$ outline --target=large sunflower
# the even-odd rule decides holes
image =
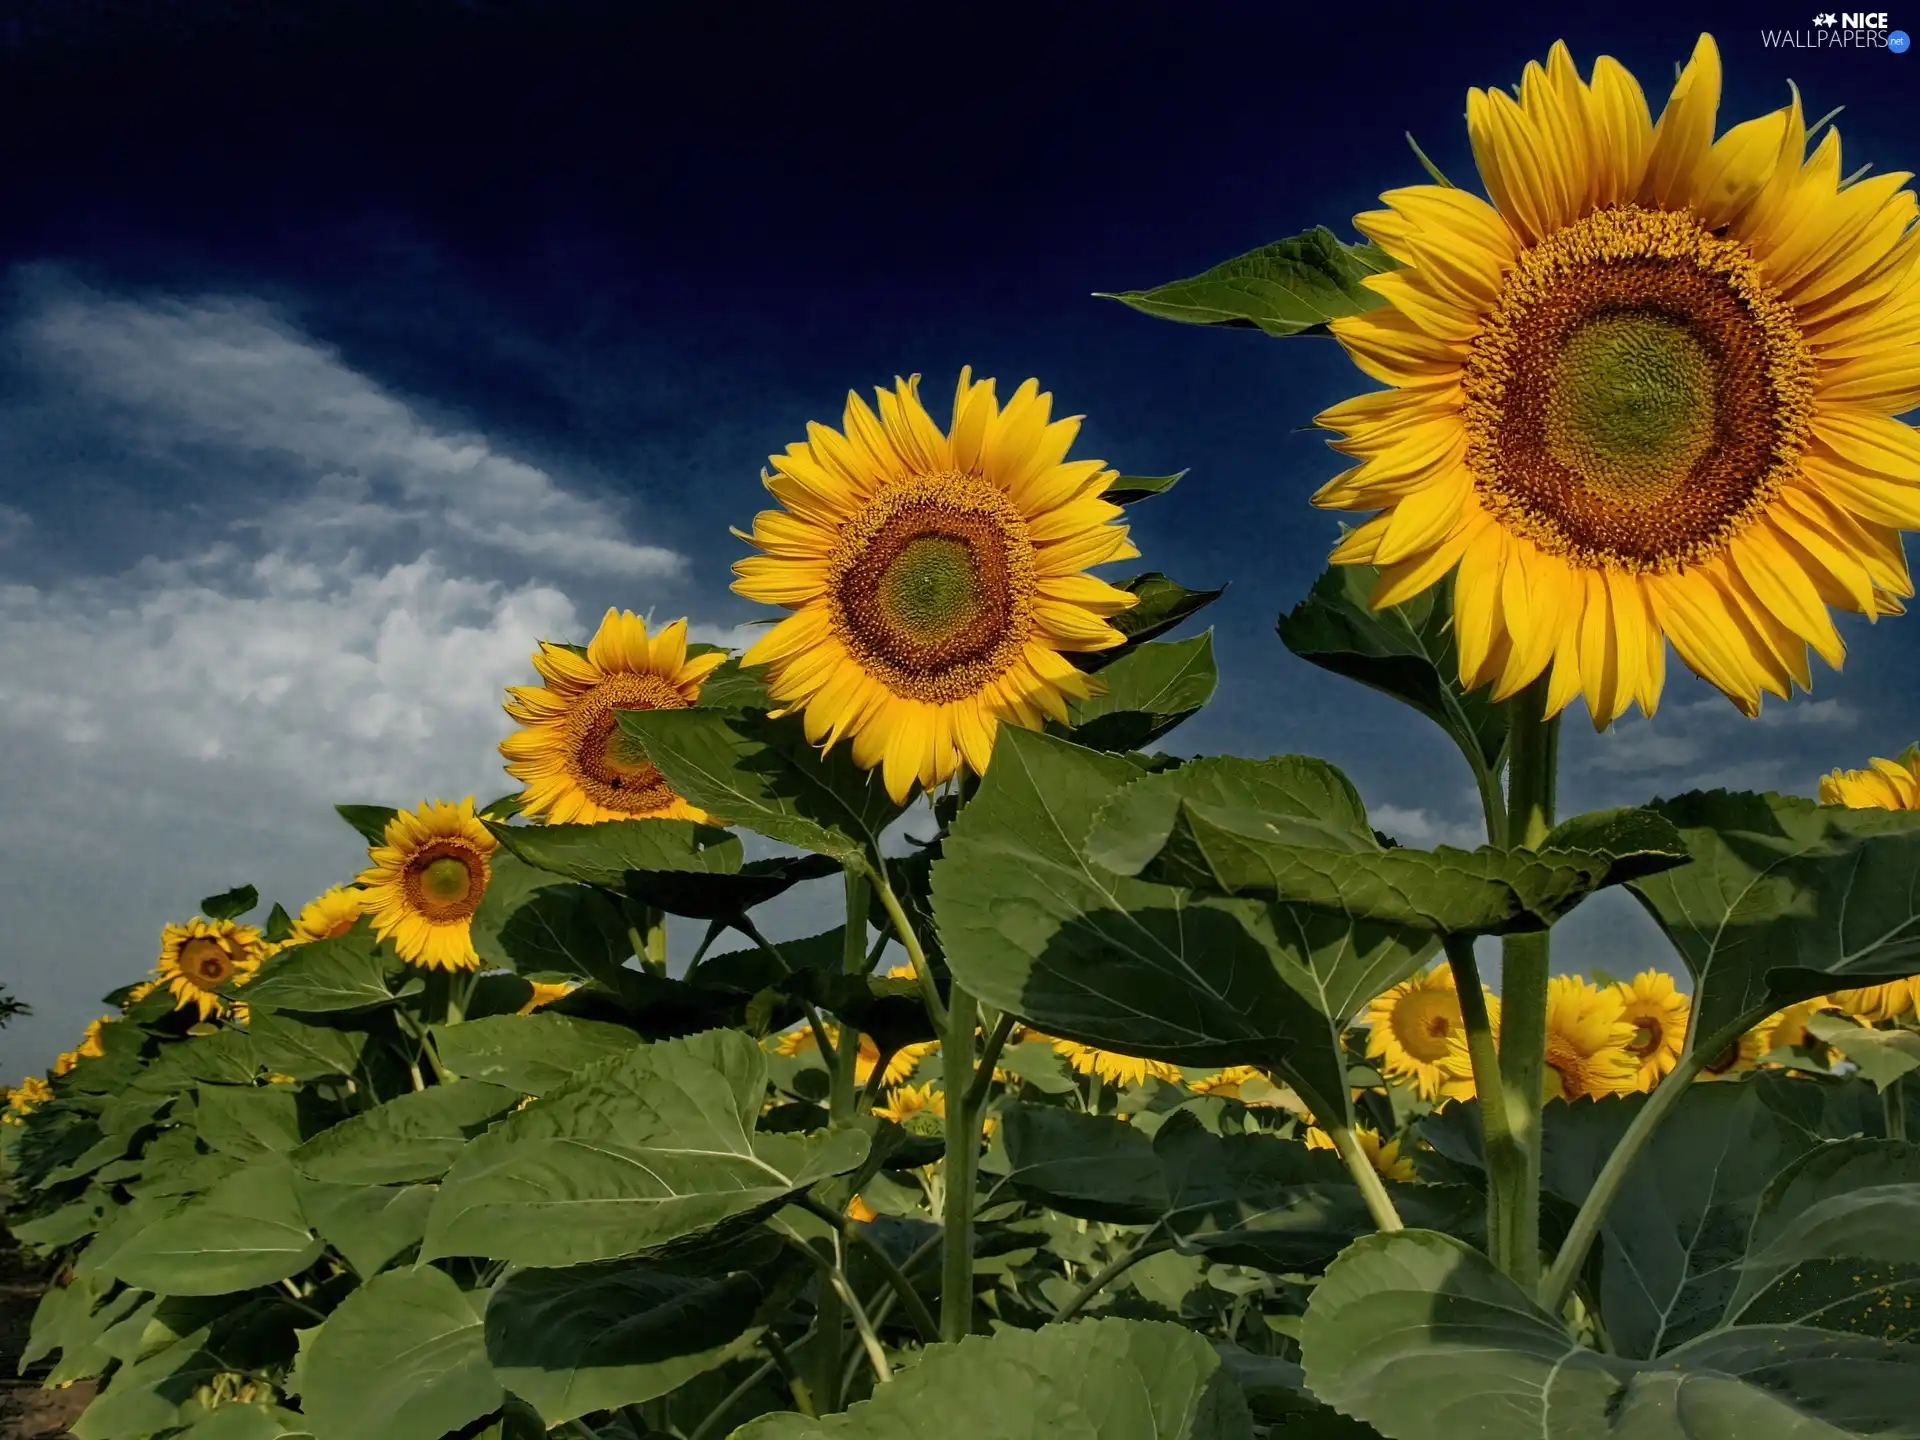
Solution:
[[[1389,1078],[1408,1082],[1422,1099],[1435,1100],[1445,1092],[1452,1098],[1470,1098],[1473,1094],[1470,1062],[1466,1059],[1465,1030],[1453,975],[1446,963],[1440,963],[1381,994],[1370,1003],[1366,1023],[1370,1027],[1366,1055],[1380,1062],[1381,1072]],[[1498,1025],[1499,999],[1490,992],[1485,995],[1491,1021]],[[1457,1041],[1458,1063],[1450,1066],[1447,1060]]]
[[[163,928],[160,953],[154,972],[156,978],[147,989],[163,984],[175,998],[175,1010],[195,1009],[201,1022],[229,1010],[229,1002],[217,992],[225,984],[242,985],[251,979],[271,950],[257,928],[227,919],[210,921],[197,917],[185,925],[169,924]]]
[[[1820,798],[1822,804],[1893,810],[1920,810],[1920,743],[1908,747],[1897,760],[1873,757],[1867,769],[1846,771],[1837,769],[1821,779]]]
[[[894,800],[951,777],[962,762],[983,773],[1002,721],[1037,729],[1048,718],[1067,720],[1066,700],[1095,694],[1099,683],[1069,663],[1064,653],[1097,651],[1124,643],[1107,619],[1136,603],[1133,595],[1083,573],[1090,567],[1139,554],[1119,524],[1120,507],[1101,497],[1116,476],[1100,460],[1065,460],[1080,420],[1050,421],[1051,398],[1028,379],[1001,408],[991,380],[976,382],[962,369],[948,432],[932,423],[917,394],[918,376],[878,392],[878,415],[849,393],[842,433],[813,423],[805,441],[774,457],[764,483],[785,508],[759,513],[749,540],[765,553],[736,562],[736,593],[795,611],[749,649],[742,663],[767,666],[769,693],[805,716],[806,733],[816,744],[850,737],[857,765],[882,769]]]
[[[1573,1100],[1628,1093],[1638,1088],[1643,1059],[1633,1050],[1638,1027],[1626,1018],[1626,1001],[1612,986],[1603,990],[1580,976],[1562,975],[1549,980],[1544,1079],[1545,1097]]]
[[[509,688],[506,712],[523,727],[500,744],[508,773],[526,783],[522,813],[554,823],[589,823],[632,818],[708,819],[679,796],[618,726],[617,710],[686,709],[698,699],[702,681],[727,658],[723,651],[688,657],[685,620],[676,621],[649,637],[643,618],[609,608],[583,657],[564,646],[543,642],[531,659],[545,686]]]
[[[1634,1089],[1649,1090],[1676,1065],[1684,1045],[1689,1021],[1690,1003],[1688,996],[1678,990],[1671,975],[1649,969],[1613,987],[1623,1006],[1622,1018],[1634,1027],[1634,1035],[1627,1047],[1640,1065]]]
[[[439,801],[423,803],[415,812],[400,812],[385,824],[384,843],[368,850],[373,865],[358,877],[366,891],[365,904],[378,937],[392,941],[401,958],[427,969],[472,970],[480,964],[471,940],[471,918],[480,904],[491,873],[488,858],[499,843],[475,816],[471,796],[457,804]]]
[[[1583,81],[1563,44],[1527,69],[1517,92],[1469,90],[1467,128],[1491,204],[1468,191],[1426,184],[1392,191],[1355,225],[1406,267],[1367,279],[1388,304],[1331,326],[1358,366],[1393,388],[1345,402],[1318,417],[1359,463],[1318,492],[1318,505],[1380,513],[1341,540],[1332,560],[1380,566],[1375,606],[1397,605],[1458,568],[1453,604],[1462,682],[1507,697],[1547,672],[1549,714],[1583,694],[1596,726],[1659,701],[1668,639],[1684,662],[1749,712],[1810,682],[1808,647],[1837,667],[1845,651],[1829,608],[1890,615],[1912,591],[1898,533],[1920,525],[1920,438],[1893,417],[1920,403],[1920,287],[1913,284],[1916,203],[1900,172],[1845,184],[1837,132],[1828,130],[1810,156],[1800,101],[1713,137],[1722,76],[1714,41],[1703,35],[1656,125],[1634,77],[1604,56]]]

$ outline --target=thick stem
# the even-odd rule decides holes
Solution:
[[[1680,1102],[1695,1077],[1716,1057],[1738,1042],[1745,1030],[1764,1016],[1758,1011],[1702,1040],[1696,1034],[1693,1045],[1681,1056],[1675,1068],[1659,1082],[1608,1157],[1581,1206],[1563,1244],[1539,1290],[1542,1305],[1555,1314],[1562,1309],[1586,1261],[1586,1257],[1630,1169],[1668,1112]]]
[[[1904,1141],[1908,1138],[1908,1127],[1904,1099],[1906,1080],[1904,1075],[1893,1080],[1882,1093],[1884,1124],[1887,1140]]]
[[[1505,846],[1507,842],[1507,819],[1505,798],[1502,791],[1501,772],[1474,762],[1473,767],[1478,794],[1482,804],[1488,842],[1496,846]]]
[[[1511,1227],[1515,1218],[1504,1200],[1525,1174],[1525,1160],[1511,1126],[1495,1037],[1471,936],[1447,936],[1446,948],[1465,1027],[1487,1162],[1487,1231],[1491,1253],[1512,1253],[1521,1248],[1524,1238]]]
[[[1059,1307],[1053,1318],[1055,1322],[1070,1320],[1099,1292],[1139,1262],[1173,1247],[1174,1242],[1167,1238],[1154,1238],[1154,1231],[1149,1231],[1130,1249],[1108,1264]]]
[[[843,973],[850,976],[865,975],[873,968],[867,959],[866,942],[871,883],[864,871],[848,867],[844,872],[845,924],[843,935]]]
[[[955,1343],[971,1333],[973,1300],[973,1237],[974,1203],[979,1134],[977,1110],[968,1103],[974,1081],[975,1000],[956,983],[950,986],[942,1045],[946,1105],[943,1216],[943,1256],[941,1298],[941,1339]]]

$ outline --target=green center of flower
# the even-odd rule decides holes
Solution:
[[[466,899],[472,887],[473,877],[467,865],[460,859],[450,856],[442,856],[429,862],[421,872],[421,889],[430,900],[443,904],[455,904]]]
[[[878,602],[894,624],[927,643],[938,643],[966,627],[979,612],[981,593],[971,548],[959,538],[928,534],[907,543],[887,566],[878,583]]]
[[[1684,324],[1656,311],[1628,310],[1597,314],[1568,336],[1548,386],[1544,429],[1548,452],[1603,499],[1628,505],[1656,503],[1680,485],[1715,439],[1715,367],[1706,349]]]
[[[490,873],[485,858],[464,839],[441,839],[432,842],[408,862],[403,881],[409,908],[433,924],[445,924],[464,920],[474,912],[483,897]]]

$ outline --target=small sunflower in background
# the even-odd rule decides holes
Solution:
[[[1920,991],[1920,977],[1873,986],[1841,990],[1828,997],[1833,1008],[1870,1024],[1893,1020],[1914,1009],[1916,1004],[1916,991]]]
[[[1097,694],[1101,685],[1065,657],[1125,643],[1108,620],[1136,603],[1136,597],[1084,572],[1103,563],[1135,556],[1119,506],[1101,497],[1117,476],[1099,460],[1066,460],[1080,420],[1051,420],[1051,398],[1029,379],[1001,407],[993,383],[961,370],[948,430],[935,425],[918,397],[918,376],[878,392],[878,415],[850,392],[840,432],[812,423],[806,440],[771,458],[765,485],[784,508],[758,514],[749,540],[763,552],[735,563],[737,594],[795,611],[749,649],[742,664],[766,667],[769,694],[804,717],[807,738],[826,747],[848,737],[856,765],[881,769],[889,796],[902,803],[916,784],[935,787],[965,765],[983,774],[1002,722],[1039,729],[1048,717],[1066,722],[1068,700]]]
[[[570,980],[558,982],[530,981],[531,993],[528,1000],[515,1012],[520,1015],[527,1015],[569,994],[580,985],[579,981]]]
[[[1703,35],[1656,124],[1634,76],[1605,56],[1582,78],[1563,43],[1525,70],[1517,92],[1469,90],[1466,127],[1490,203],[1467,190],[1426,184],[1392,190],[1354,225],[1404,266],[1364,281],[1388,303],[1330,326],[1359,368],[1391,388],[1342,403],[1318,417],[1357,463],[1314,496],[1319,506],[1378,513],[1343,538],[1331,560],[1380,567],[1373,605],[1396,606],[1456,571],[1452,603],[1461,681],[1505,699],[1545,674],[1549,715],[1581,696],[1599,728],[1637,704],[1651,715],[1663,691],[1666,645],[1746,712],[1811,685],[1809,649],[1837,668],[1845,651],[1831,609],[1890,616],[1912,592],[1899,532],[1920,527],[1920,438],[1896,416],[1920,404],[1920,289],[1913,285],[1916,203],[1904,172],[1847,180],[1838,133],[1828,127],[1811,153],[1800,101],[1714,136],[1722,73],[1715,42]]]
[[[1634,1089],[1649,1090],[1676,1065],[1685,1043],[1690,1013],[1690,998],[1679,991],[1672,976],[1649,969],[1614,987],[1623,1007],[1622,1018],[1634,1027],[1634,1035],[1627,1047],[1640,1065]]]
[[[242,1010],[217,993],[225,984],[245,985],[272,950],[256,927],[225,919],[211,921],[196,917],[185,925],[169,924],[164,927],[154,981],[148,982],[144,994],[164,986],[174,997],[176,1011],[193,1009],[202,1023],[217,1015],[233,1013],[234,1018],[245,1018]]]
[[[0,1123],[21,1125],[32,1111],[53,1098],[52,1090],[44,1078],[37,1076],[25,1076],[19,1084],[5,1093],[6,1105],[4,1114],[0,1114]]]
[[[357,886],[337,886],[329,889],[306,904],[291,922],[291,935],[282,945],[295,945],[342,936],[351,930],[366,910],[367,892]]]
[[[1370,1003],[1365,1023],[1370,1027],[1366,1055],[1379,1062],[1382,1073],[1390,1079],[1409,1083],[1421,1099],[1472,1098],[1471,1064],[1466,1061],[1465,1030],[1454,978],[1448,965],[1440,963],[1385,992]],[[1489,991],[1485,993],[1491,1021],[1498,1030],[1500,1000]]]
[[[1824,1061],[1831,1061],[1831,1048],[1809,1035],[1808,1022],[1815,1014],[1842,1012],[1831,997],[1818,997],[1786,1008],[1769,1017],[1756,1028],[1758,1057],[1763,1058],[1784,1050],[1810,1050]]]
[[[887,1091],[884,1104],[874,1105],[872,1114],[906,1128],[937,1131],[942,1127],[946,1111],[945,1093],[929,1082],[921,1085],[900,1085]]]
[[[1615,988],[1599,988],[1580,975],[1561,975],[1549,980],[1544,1080],[1545,1099],[1561,1098],[1569,1101],[1630,1093],[1637,1088],[1643,1064],[1632,1048],[1638,1028],[1625,1017],[1626,1003]]]
[[[938,1041],[925,1041],[900,1047],[889,1056],[881,1079],[885,1086],[894,1087],[911,1078],[924,1057],[938,1050]],[[781,1034],[775,1045],[775,1053],[790,1058],[817,1051],[818,1043],[810,1024],[801,1024]],[[863,1033],[859,1037],[854,1076],[856,1084],[865,1084],[879,1063],[881,1054],[877,1042]],[[839,1026],[828,1022],[823,1027],[831,1044],[839,1045]]]
[[[488,858],[499,844],[475,815],[471,796],[457,804],[437,800],[391,817],[384,829],[384,844],[369,848],[372,866],[360,875],[367,910],[379,939],[391,941],[403,960],[426,969],[475,970],[480,962],[471,939],[471,920],[482,899],[491,874]]]
[[[1355,1127],[1354,1135],[1363,1152],[1377,1173],[1389,1180],[1411,1183],[1418,1179],[1417,1171],[1411,1160],[1401,1154],[1400,1142],[1397,1138],[1383,1142],[1381,1135],[1369,1127]],[[1318,1126],[1311,1126],[1305,1132],[1304,1140],[1307,1148],[1333,1151],[1337,1149],[1330,1135]]]
[[[1705,1064],[1696,1078],[1702,1082],[1726,1079],[1754,1070],[1765,1051],[1765,1037],[1760,1026],[1745,1032]]]
[[[499,745],[509,774],[526,783],[521,813],[552,823],[586,823],[639,818],[707,820],[706,814],[679,797],[618,725],[618,710],[687,709],[698,700],[702,682],[728,658],[723,651],[688,657],[685,620],[675,621],[650,637],[644,618],[610,608],[582,656],[563,646],[544,642],[531,658],[544,686],[510,688],[506,711],[521,727]]]
[[[1820,780],[1820,798],[1821,804],[1892,810],[1920,810],[1920,745],[1912,745],[1896,760],[1874,757],[1866,769],[1844,771],[1836,769]]]
[[[1180,1083],[1180,1069],[1169,1064],[1060,1039],[1053,1039],[1052,1048],[1063,1057],[1074,1071],[1083,1075],[1096,1075],[1105,1083],[1123,1087],[1142,1084],[1150,1077],[1174,1084]]]

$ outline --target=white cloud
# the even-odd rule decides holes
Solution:
[[[4,550],[22,538],[32,526],[31,516],[22,509],[0,502],[0,550]]]
[[[1442,845],[1470,848],[1486,843],[1486,835],[1483,822],[1451,819],[1424,808],[1403,808],[1389,803],[1369,807],[1369,820],[1375,827],[1407,845],[1424,848]]]

